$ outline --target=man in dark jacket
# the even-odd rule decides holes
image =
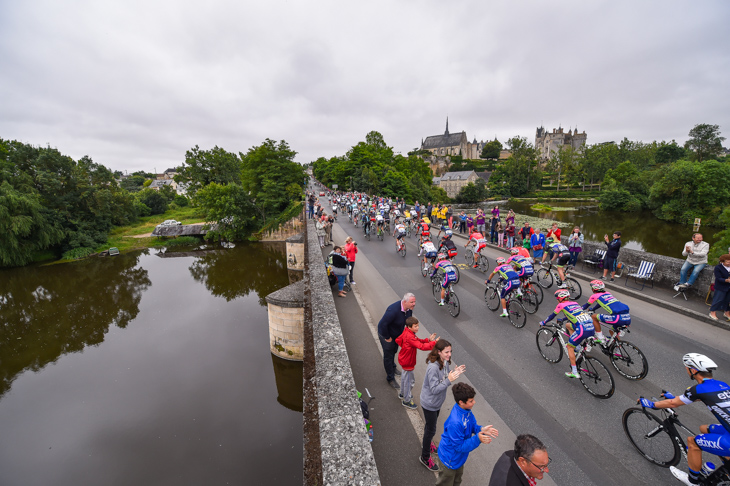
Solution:
[[[395,374],[400,374],[395,365],[395,357],[398,350],[398,346],[395,341],[403,332],[406,319],[412,316],[412,311],[415,306],[416,298],[412,293],[406,293],[401,301],[395,302],[388,307],[378,324],[378,335],[383,351],[383,359],[387,380],[391,387],[398,389],[400,388],[395,381]]]
[[[495,464],[488,486],[536,486],[537,481],[543,478],[544,473],[549,471],[548,465],[551,461],[544,446],[540,440],[530,434],[524,434],[517,437],[514,450],[505,452]]]
[[[609,270],[611,273],[611,280],[613,283],[617,265],[618,256],[621,245],[621,232],[616,230],[613,234],[613,240],[609,242],[608,234],[604,236],[605,242],[607,246],[606,254],[604,258],[603,273],[603,279],[605,279]]]

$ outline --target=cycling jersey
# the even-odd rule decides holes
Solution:
[[[424,222],[420,224],[420,228],[422,236],[426,236],[430,235],[430,225]]]
[[[375,219],[378,225],[382,225],[384,220],[383,221],[383,216],[380,214],[376,214]]]
[[[437,252],[437,250],[434,244],[430,241],[427,241],[422,244],[422,247],[427,257],[431,258],[436,256]]]
[[[496,267],[493,273],[498,274],[501,280],[508,281],[517,280],[519,284],[519,276],[511,266],[507,264],[503,264]]]
[[[599,307],[611,314],[622,314],[629,313],[629,307],[617,299],[608,291],[598,292],[591,295],[587,303],[582,306],[585,311],[591,304],[597,304],[590,309],[590,310],[595,312]]]
[[[441,260],[435,264],[431,277],[435,276],[440,270],[444,275],[444,279],[442,282],[442,287],[446,288],[450,282],[456,282],[456,271],[453,264],[450,260]]]
[[[573,324],[580,323],[586,324],[590,322],[591,326],[593,326],[592,319],[588,314],[584,313],[583,309],[577,302],[571,301],[565,301],[558,304],[552,313],[546,318],[544,322],[549,322],[559,314],[563,313],[566,318]]]
[[[520,278],[524,278],[531,277],[534,273],[534,268],[531,262],[526,258],[519,254],[510,257],[507,261],[507,263],[514,262],[517,266],[516,270]]]
[[[569,248],[564,245],[560,243],[556,243],[550,246],[550,253],[552,254],[556,254],[560,257],[564,254],[568,254],[569,256]]]
[[[475,239],[473,240],[479,240],[484,239],[484,237],[481,233],[477,232],[474,232],[470,235],[469,240]]]
[[[405,226],[401,223],[399,223],[399,224],[395,226],[395,229],[397,238],[401,238],[406,234],[406,230]]]
[[[455,256],[457,251],[456,245],[454,243],[451,239],[446,239],[442,240],[439,246],[439,252],[442,248],[446,248],[450,257]]]
[[[698,401],[702,401],[719,421],[720,425],[714,424],[709,426],[709,433],[697,435],[694,440],[702,450],[725,457],[730,455],[730,386],[722,381],[711,379],[705,379],[701,382],[687,389],[684,394],[679,397],[683,403],[688,404]]]

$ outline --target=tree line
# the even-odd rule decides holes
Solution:
[[[52,147],[37,147],[20,142],[0,139],[0,233],[0,267],[21,266],[30,263],[39,252],[52,251],[58,257],[74,258],[92,253],[93,249],[106,242],[111,228],[135,223],[140,217],[164,213],[171,207],[188,205],[189,200],[167,185],[157,190],[148,187],[154,174],[140,172],[118,182],[119,174],[85,156],[76,161]],[[188,193],[209,222],[222,220],[219,231],[209,233],[212,238],[237,239],[247,237],[273,220],[294,201],[301,201],[304,176],[303,167],[292,160],[295,154],[283,140],[278,144],[268,139],[260,146],[251,148],[246,154],[235,155],[217,147],[207,151],[195,147],[187,152],[176,181],[189,184]]]

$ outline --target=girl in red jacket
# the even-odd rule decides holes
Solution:
[[[416,364],[416,356],[418,348],[425,351],[432,350],[439,338],[435,333],[431,334],[428,339],[418,338],[416,335],[419,329],[419,322],[417,318],[413,317],[407,317],[403,333],[395,341],[401,348],[398,355],[398,360],[402,368],[401,383],[401,390],[398,397],[402,399],[402,405],[410,409],[416,409],[417,407],[412,398],[411,391],[414,384],[414,368]]]

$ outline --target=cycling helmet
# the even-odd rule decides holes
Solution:
[[[593,291],[596,292],[600,291],[605,290],[605,285],[603,281],[599,280],[593,280],[590,282],[590,286]]]
[[[555,298],[560,302],[564,301],[570,297],[570,292],[566,289],[558,289],[554,294]]]
[[[519,254],[519,249],[515,247],[514,247],[510,249],[510,253],[511,255],[515,255]]]
[[[706,356],[701,354],[695,353],[688,353],[683,356],[683,362],[685,367],[693,369],[703,373],[711,372],[719,367],[716,363]]]
[[[440,253],[438,253],[438,259],[439,261],[447,259],[447,254],[446,254],[442,252]]]
[[[549,244],[554,242],[555,241],[553,237],[549,237],[546,239],[546,243]]]
[[[446,230],[445,233],[445,237],[447,238],[452,236],[453,234],[452,230]]]
[[[505,263],[506,261],[507,260],[503,257],[499,257],[496,259],[496,263],[499,265],[501,265]]]

